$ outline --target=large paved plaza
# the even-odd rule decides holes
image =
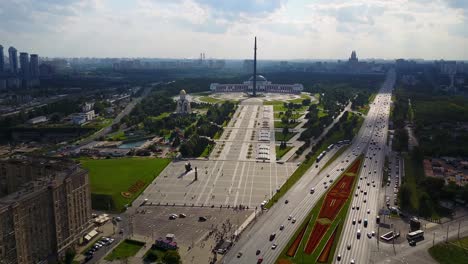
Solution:
[[[293,163],[277,163],[275,150],[273,112],[272,106],[263,106],[261,100],[253,98],[243,101],[222,134],[211,154],[210,158],[206,160],[196,159],[185,161],[172,162],[155,180],[144,192],[143,197],[147,199],[149,204],[197,206],[237,206],[242,205],[252,209],[259,206],[262,201],[269,199],[294,171],[298,166]],[[195,169],[185,174],[185,162],[190,162],[192,167],[197,169],[198,180],[195,181]]]

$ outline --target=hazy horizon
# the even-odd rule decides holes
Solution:
[[[381,59],[414,58],[429,60],[445,59],[468,60],[468,1],[458,0],[358,0],[354,1],[320,0],[315,1],[299,0],[256,0],[252,1],[242,0],[139,0],[135,1],[117,0],[25,0],[19,1],[7,0],[0,8],[1,41],[6,53],[10,45],[21,51],[38,54],[42,57],[151,58],[195,59],[204,51],[206,58],[231,59],[247,59],[252,57],[253,36],[258,38],[258,57],[262,60],[343,60],[348,58],[352,50],[356,50],[359,59]]]

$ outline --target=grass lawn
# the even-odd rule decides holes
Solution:
[[[301,102],[306,99],[311,99],[311,101],[312,101],[311,97],[309,95],[305,94],[301,94],[300,97],[300,98],[289,100],[287,101],[289,102],[291,102],[297,104],[303,103]]]
[[[453,241],[448,242],[450,243],[440,243],[428,249],[429,253],[435,260],[441,264],[458,264],[467,263],[468,257],[468,236],[459,240]]]
[[[200,101],[208,103],[211,103],[216,104],[214,103],[219,103],[223,102],[223,100],[214,98],[210,96],[202,96],[198,98]]]
[[[97,118],[84,125],[84,127],[94,128],[101,129],[110,125],[111,125],[113,119],[108,119],[101,117],[97,117]]]
[[[292,128],[296,127],[299,123],[289,124],[284,124],[283,122],[279,121],[274,121],[274,127],[277,128],[282,128],[287,127]]]
[[[143,247],[145,243],[143,242],[127,239],[123,241],[112,251],[112,252],[105,257],[105,260],[111,261],[116,260],[123,260],[133,256]]]
[[[296,113],[291,116],[291,119],[298,119],[304,114],[301,112],[294,112]],[[284,115],[284,111],[281,115],[280,113],[282,112],[274,112],[274,119],[281,119]]]
[[[124,131],[120,130],[116,132],[111,134],[107,137],[107,140],[114,141],[123,141],[127,139],[126,135],[125,135]]]
[[[285,155],[288,151],[292,149],[292,147],[291,146],[287,146],[284,148],[280,148],[280,146],[275,146],[276,152],[276,158],[279,159]]]
[[[403,177],[405,185],[410,189],[411,196],[410,199],[411,207],[414,208],[419,208],[419,192],[417,182],[417,178],[420,177],[425,177],[424,174],[423,168],[421,163],[420,167],[414,160],[412,160],[410,156],[406,155],[404,157],[404,161],[405,177]]]
[[[220,139],[221,136],[223,132],[223,130],[216,132],[214,136],[213,135],[213,139]]]
[[[210,155],[212,148],[213,150],[214,145],[211,145],[209,144],[200,155],[200,157],[207,157]]]
[[[151,158],[121,158],[117,159],[100,159],[96,160],[90,159],[79,159],[84,168],[88,170],[92,195],[92,205],[94,209],[117,211],[123,211],[124,205],[132,202],[152,181],[170,163],[171,159]],[[129,198],[122,197],[122,192],[130,192],[130,188],[139,181],[141,186],[132,192]]]
[[[157,116],[152,116],[151,119],[156,120],[160,120],[166,117],[167,117],[172,113],[168,112],[164,112],[159,115]]]
[[[295,133],[291,132],[286,135],[286,136],[285,138],[282,132],[280,132],[276,131],[275,134],[275,141],[284,141],[282,140],[288,141],[298,133]]]

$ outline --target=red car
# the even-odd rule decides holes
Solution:
[[[261,257],[260,257],[257,262],[257,264],[259,264],[263,262],[263,258]]]

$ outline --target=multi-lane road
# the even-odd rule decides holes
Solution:
[[[352,199],[351,208],[344,226],[336,253],[336,260],[345,263],[369,263],[370,249],[377,244],[379,235],[376,222],[376,218],[378,214],[379,205],[384,204],[383,197],[380,193],[382,182],[383,170],[386,152],[386,148],[388,125],[388,119],[390,110],[391,94],[395,81],[395,74],[392,70],[387,76],[385,83],[373,103],[366,119],[368,122],[364,128],[367,129],[361,146],[365,155],[364,163],[361,169],[356,189]],[[364,225],[366,218],[368,223],[366,228]],[[358,238],[358,230],[360,234],[360,238]],[[356,210],[359,205],[360,209]]]
[[[224,263],[256,263],[259,258],[263,258],[263,263],[274,263],[300,224],[304,220],[311,209],[330,186],[330,180],[335,181],[344,169],[363,153],[367,156],[365,160],[366,167],[361,169],[361,175],[364,179],[359,181],[359,185],[365,186],[368,191],[367,198],[360,192],[357,197],[353,196],[353,204],[363,204],[360,210],[351,210],[336,254],[341,254],[344,263],[350,263],[351,259],[355,259],[356,263],[366,263],[366,259],[369,255],[369,245],[375,238],[367,240],[366,234],[363,233],[360,240],[356,239],[356,227],[351,224],[352,219],[357,217],[373,219],[369,224],[369,228],[374,226],[378,203],[378,193],[384,160],[384,149],[391,96],[391,92],[395,81],[395,72],[390,70],[383,85],[370,108],[369,112],[358,134],[353,141],[351,146],[331,164],[320,173],[320,166],[318,168],[312,167],[276,205],[261,215],[253,226],[245,231],[238,241],[223,259]],[[270,242],[269,238],[271,233],[276,233],[274,240]],[[351,250],[344,249],[348,243],[352,243]],[[292,223],[292,219],[288,221],[288,215],[296,219],[296,223]],[[272,243],[277,244],[277,249],[272,249]],[[314,193],[310,194],[311,187],[315,189]],[[359,250],[359,244],[363,244],[363,249]],[[285,225],[283,230],[279,230],[281,225]],[[322,159],[321,166],[326,162]],[[367,180],[371,181],[367,187]],[[260,254],[255,254],[260,249]],[[370,214],[366,213],[369,208]],[[242,256],[238,257],[240,251]],[[362,201],[366,199],[366,204]],[[286,205],[285,200],[289,201]]]

